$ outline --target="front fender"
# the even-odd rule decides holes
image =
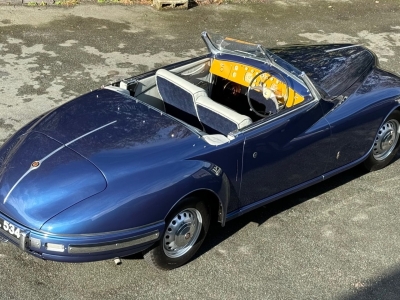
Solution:
[[[123,178],[111,180],[104,191],[70,207],[47,221],[42,227],[42,231],[60,234],[94,234],[136,228],[164,220],[171,209],[186,195],[198,190],[210,190],[218,197],[225,217],[226,215],[230,187],[228,178],[219,167],[207,162],[196,160],[184,160],[140,171]]]
[[[211,193],[214,197],[218,199],[219,208],[218,209],[218,220],[221,224],[221,226],[225,226],[226,219],[228,211],[229,203],[229,199],[230,201],[232,195],[231,192],[235,192],[232,187],[226,174],[222,173],[221,175],[216,174],[217,178],[219,176],[221,180],[218,186],[219,193],[217,190],[209,189],[206,185],[202,188],[190,191],[181,197],[170,210],[168,214],[177,206],[181,204],[188,196],[195,194],[201,193],[206,196],[207,194]],[[210,164],[212,169],[217,169],[221,170],[219,167],[213,164]],[[207,199],[207,201],[214,201],[211,199]]]

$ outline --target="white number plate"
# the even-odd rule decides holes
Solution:
[[[17,238],[18,239],[20,239],[21,235],[21,231],[20,228],[19,228],[7,221],[0,218],[0,231],[6,232],[7,233]]]

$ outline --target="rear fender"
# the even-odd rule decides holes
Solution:
[[[367,77],[362,84],[356,91],[344,101],[340,103],[325,116],[331,127],[333,156],[326,169],[326,172],[333,170],[367,156],[370,151],[374,141],[376,134],[385,118],[395,109],[399,107],[398,101],[400,93],[400,78],[379,69],[375,69]]]

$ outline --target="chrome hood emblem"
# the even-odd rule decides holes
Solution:
[[[40,165],[40,161],[34,161],[33,163],[32,161],[31,167],[34,168],[38,168]]]

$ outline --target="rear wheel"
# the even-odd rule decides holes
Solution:
[[[364,164],[367,170],[372,171],[378,170],[383,168],[387,166],[391,161],[398,151],[400,145],[399,141],[400,121],[400,111],[395,111],[390,114],[381,127],[378,131],[374,141],[373,149]]]
[[[160,269],[169,270],[179,267],[188,262],[200,247],[208,231],[210,223],[210,215],[209,208],[200,200],[193,197],[185,199],[185,202],[172,211],[166,221],[166,228],[161,240],[152,248],[144,253],[145,260],[152,265]]]

